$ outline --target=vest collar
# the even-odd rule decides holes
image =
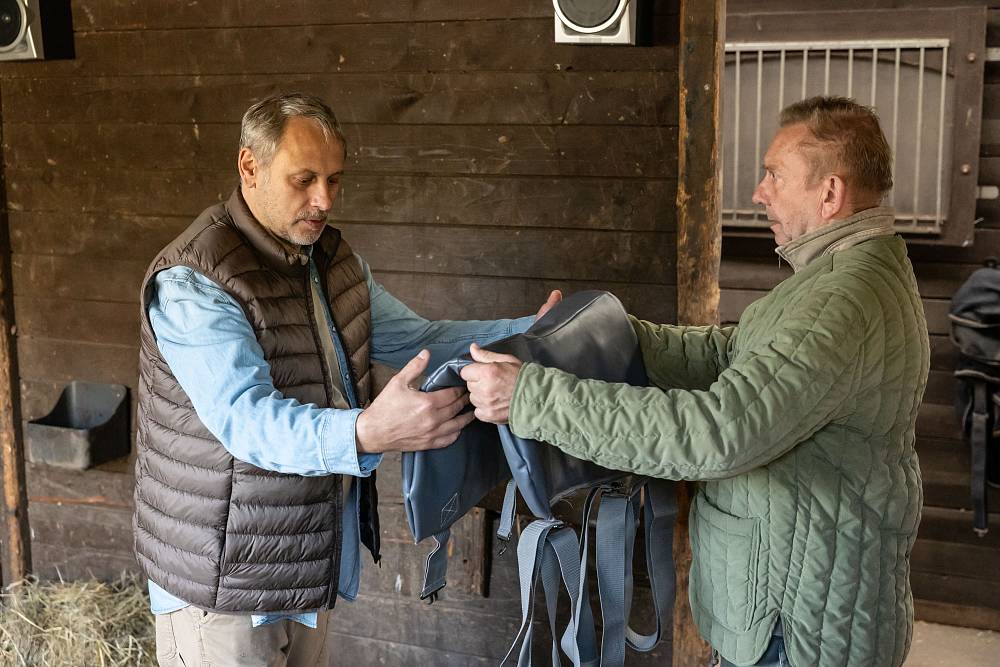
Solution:
[[[320,255],[333,256],[339,244],[340,236],[339,231],[327,225],[318,242],[312,246],[298,246],[275,236],[256,219],[250,210],[242,194],[241,189],[237,185],[226,204],[226,208],[236,227],[247,239],[268,266],[282,273],[294,275],[299,274],[308,263],[315,247],[319,245]]]
[[[798,272],[818,257],[828,255],[847,249],[872,238],[895,234],[893,226],[895,218],[893,209],[889,207],[876,207],[863,210],[849,217],[829,223],[818,229],[777,248],[775,252],[791,266],[794,272]]]

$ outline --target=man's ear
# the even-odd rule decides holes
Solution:
[[[833,174],[825,177],[822,183],[822,198],[820,210],[820,214],[824,221],[829,221],[837,218],[842,217],[847,205],[847,187],[845,182],[840,176]]]
[[[256,186],[259,175],[259,166],[252,152],[248,148],[244,147],[240,149],[238,156],[238,171],[242,185],[247,188],[252,188]]]

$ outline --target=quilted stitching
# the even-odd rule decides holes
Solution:
[[[559,371],[529,364],[521,371],[511,408],[511,426],[518,436],[548,441],[573,455],[610,467],[664,477],[703,480],[690,524],[696,563],[691,576],[692,607],[701,633],[731,662],[750,665],[763,653],[779,613],[783,619],[790,664],[828,667],[901,665],[909,645],[912,619],[908,556],[914,542],[921,504],[920,476],[914,446],[914,426],[930,363],[926,323],[903,241],[885,236],[816,260],[747,309],[737,329],[659,326],[635,320],[649,374],[661,388],[631,388],[579,380]],[[740,526],[741,521],[759,522],[757,541]]]

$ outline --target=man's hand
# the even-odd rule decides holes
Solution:
[[[539,309],[535,316],[535,321],[536,321],[546,314],[548,311],[562,300],[563,296],[560,290],[553,290],[549,295],[545,303]]]
[[[473,420],[473,413],[458,414],[469,402],[468,394],[460,388],[451,388],[423,393],[414,385],[425,369],[431,356],[427,350],[423,350],[393,377],[369,407],[360,414],[356,423],[357,450],[362,453],[380,453],[388,451],[414,451],[441,448],[454,443],[463,427]]]
[[[470,348],[470,353],[475,363],[465,366],[461,371],[461,377],[466,381],[470,394],[470,399],[475,408],[475,417],[481,421],[504,425],[508,421],[510,404],[517,377],[522,365],[522,361],[511,355],[500,354],[484,350],[474,343]],[[540,313],[561,299],[561,293],[554,291]]]

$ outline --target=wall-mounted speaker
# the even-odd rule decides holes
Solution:
[[[555,16],[555,43],[595,44],[625,44],[634,45],[637,41],[637,0],[553,0]]]
[[[19,60],[34,60],[73,57],[72,25],[69,0],[0,0],[0,61]]]

